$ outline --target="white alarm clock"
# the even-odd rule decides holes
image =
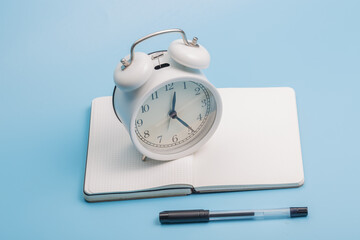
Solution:
[[[210,60],[210,56],[206,49],[197,43],[196,37],[190,43],[181,29],[169,29],[148,35],[136,41],[131,47],[130,55],[123,59],[117,66],[114,73],[115,88],[113,94],[113,107],[118,118],[125,126],[135,147],[143,154],[143,160],[147,157],[156,160],[174,160],[192,154],[208,141],[218,127],[222,113],[222,101],[216,88],[211,84],[200,70],[208,67]],[[182,39],[176,40],[171,43],[167,51],[159,51],[148,54],[134,51],[135,45],[153,36],[173,32],[178,32],[182,34]]]

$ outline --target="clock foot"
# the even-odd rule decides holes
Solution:
[[[143,155],[142,156],[141,160],[144,162],[147,160],[147,156]]]

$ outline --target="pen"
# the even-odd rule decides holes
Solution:
[[[271,209],[251,210],[225,211],[213,211],[200,209],[194,210],[183,210],[167,211],[163,211],[159,213],[159,217],[160,223],[164,224],[185,223],[189,223],[206,222],[220,220],[230,220],[253,219],[282,218],[306,217],[308,214],[308,207],[290,207],[288,208]]]

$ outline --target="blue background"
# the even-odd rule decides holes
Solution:
[[[358,206],[360,201],[359,185],[360,156],[359,152],[360,116],[359,108],[360,66],[360,1],[264,1],[255,0],[229,1],[155,1],[0,1],[0,180],[1,184],[0,209],[0,239],[108,239],[192,239],[360,239]],[[151,32],[174,27],[183,28],[189,37],[196,36],[212,55],[212,63],[206,74],[216,87],[257,87],[290,86],[296,90],[305,176],[305,184],[302,188],[290,189],[210,194],[180,197],[97,203],[88,203],[83,199],[82,190],[86,156],[91,99],[112,94],[113,86],[112,73],[119,59],[128,54],[130,45],[137,39]],[[309,206],[309,218],[161,226],[156,217],[161,210],[202,208],[207,209],[242,209],[283,207],[288,206]],[[149,52],[166,48],[172,40],[179,38],[175,33],[150,40],[140,45],[138,50]]]

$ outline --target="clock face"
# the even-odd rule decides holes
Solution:
[[[169,83],[153,92],[144,102],[138,111],[135,121],[135,132],[140,143],[145,147],[153,151],[161,153],[167,152],[172,153],[182,151],[192,146],[201,140],[211,128],[214,122],[216,114],[216,103],[213,95],[210,90],[203,85],[199,83],[191,81],[178,81]]]

